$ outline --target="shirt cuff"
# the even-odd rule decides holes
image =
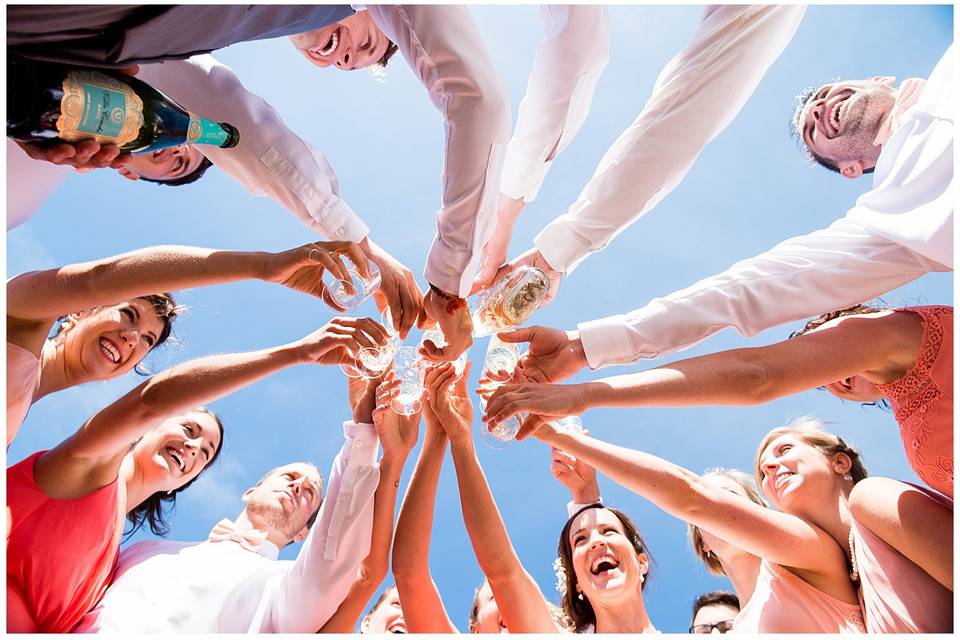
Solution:
[[[526,203],[534,202],[550,168],[551,163],[525,154],[516,148],[516,141],[512,140],[508,147],[503,166],[500,190],[502,194],[514,199],[521,199]]]
[[[337,201],[331,206],[324,207],[325,211],[322,222],[323,227],[328,230],[329,239],[359,242],[369,234],[369,228],[343,199]]]
[[[599,503],[603,504],[603,499],[601,495],[596,501],[587,503],[579,503],[571,501],[567,503],[567,508],[568,518],[572,517],[576,513],[581,509],[594,504]]]
[[[562,217],[548,224],[534,239],[534,243],[541,254],[552,268],[565,274],[569,275],[590,252],[590,247],[588,243],[581,243],[575,238]]]
[[[459,297],[466,298],[472,285],[472,280],[463,276],[463,268],[458,266],[459,262],[469,262],[462,259],[462,254],[454,250],[446,248],[440,242],[435,240],[428,255],[424,273],[427,282],[439,288],[445,292],[458,295]]]
[[[348,463],[348,467],[367,466],[375,466],[379,449],[379,440],[373,424],[363,423],[356,423],[352,421],[344,421],[343,426],[344,438],[352,441]]]
[[[634,359],[630,332],[627,328],[626,316],[620,314],[578,324],[579,336],[590,368],[595,370],[609,364],[625,360],[630,361]]]

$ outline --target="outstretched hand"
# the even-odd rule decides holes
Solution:
[[[577,331],[568,331],[540,326],[531,326],[498,333],[498,337],[505,342],[516,343],[529,342],[528,350],[522,354],[517,367],[525,379],[542,383],[556,383],[568,378],[589,365]]]
[[[537,248],[533,248],[518,256],[506,264],[499,267],[491,278],[484,273],[485,280],[475,280],[472,292],[489,288],[507,276],[513,271],[522,266],[530,266],[539,268],[547,275],[549,286],[547,294],[542,303],[542,307],[554,300],[558,292],[563,273],[553,269],[542,255]]]
[[[551,474],[562,484],[570,490],[573,502],[584,504],[599,501],[600,495],[595,468],[556,448],[551,448]]]
[[[520,384],[502,384],[489,394],[483,419],[490,429],[513,415],[522,414],[538,415],[543,418],[559,418],[581,413],[588,408],[582,398],[579,385],[559,385],[528,382]]]
[[[296,343],[297,350],[304,362],[327,365],[334,364],[352,364],[359,350],[365,347],[382,346],[388,342],[388,334],[381,324],[370,318],[335,317],[322,327]]]
[[[328,242],[316,242],[278,253],[268,254],[261,269],[261,279],[279,284],[296,291],[319,298],[336,311],[341,312],[345,310],[331,298],[322,279],[324,271],[329,271],[334,278],[343,282],[352,287],[350,274],[339,256],[346,257],[355,265],[358,273],[365,278],[370,276],[369,264],[360,247],[357,243],[345,241],[332,241]]]

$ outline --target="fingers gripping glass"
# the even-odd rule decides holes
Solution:
[[[364,279],[359,273],[356,266],[348,260],[344,260],[344,264],[347,272],[350,277],[350,285],[338,279],[329,271],[325,270],[322,277],[327,292],[332,300],[346,311],[350,312],[356,309],[380,287],[381,281],[381,274],[375,263],[368,261],[368,268],[371,274],[369,278]]]
[[[438,328],[425,331],[421,338],[421,346],[428,340],[432,341],[436,347],[441,348],[447,346],[447,342],[445,336]],[[464,351],[458,358],[452,361],[457,379],[459,379],[462,375],[468,359],[468,351]]]
[[[341,364],[341,369],[348,377],[355,378],[361,377],[365,379],[377,378],[386,372],[390,366],[401,344],[401,340],[398,334],[394,330],[390,311],[388,306],[381,315],[382,323],[388,334],[389,338],[387,344],[383,346],[365,347],[359,350],[353,362]]]

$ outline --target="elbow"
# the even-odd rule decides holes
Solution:
[[[749,360],[745,360],[738,369],[738,385],[742,392],[740,396],[740,404],[749,406],[763,404],[778,398],[781,394],[775,380],[769,368],[761,363]]]
[[[375,590],[386,578],[388,571],[387,560],[381,561],[365,562],[358,568],[357,583],[361,586],[371,591]]]

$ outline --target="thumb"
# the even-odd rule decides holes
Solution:
[[[528,342],[532,340],[535,334],[541,327],[537,326],[532,326],[530,327],[524,327],[508,331],[498,333],[496,336],[504,342],[514,343],[523,342]]]

